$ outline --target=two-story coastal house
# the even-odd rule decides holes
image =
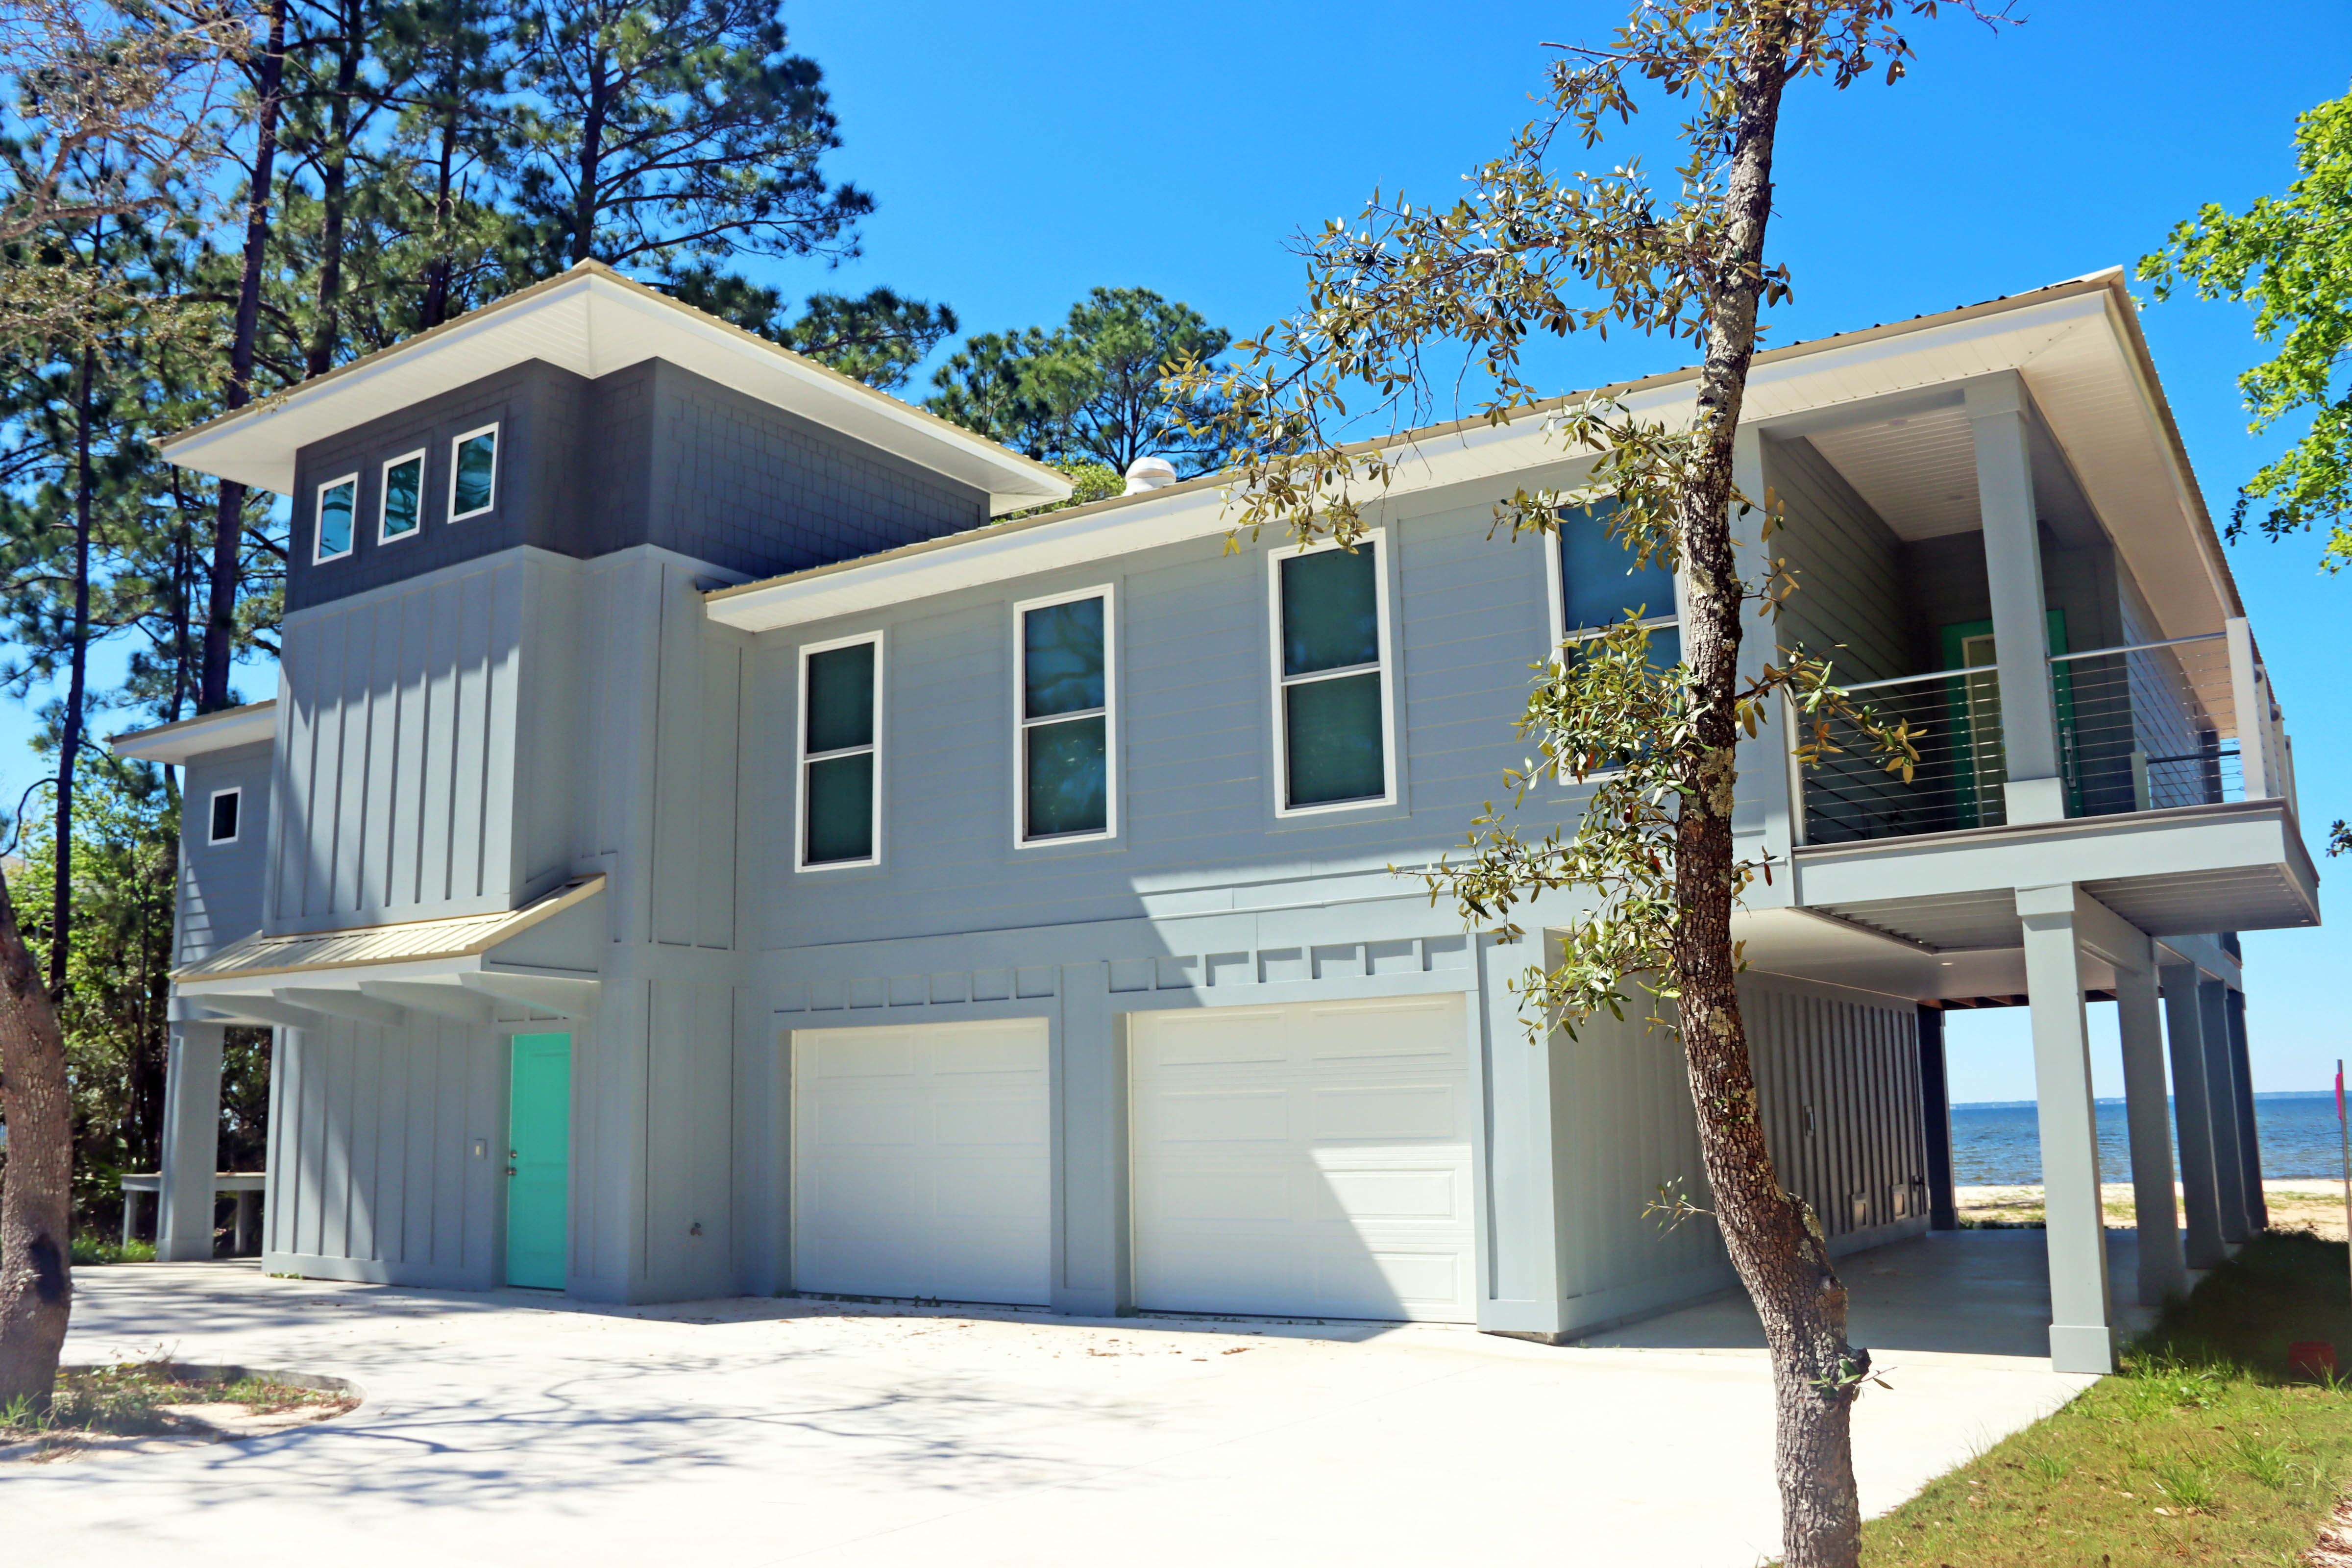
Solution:
[[[163,1239],[165,1257],[206,1256],[222,1027],[276,1028],[266,1267],[308,1276],[647,1300],[779,1290],[1130,1310],[1443,1320],[1555,1340],[1722,1289],[1728,1268],[1701,1227],[1662,1236],[1641,1211],[1662,1182],[1699,1175],[1678,1047],[1631,1025],[1530,1041],[1509,985],[1575,903],[1537,905],[1523,944],[1497,946],[1394,873],[1450,848],[1526,749],[1512,734],[1531,673],[1565,639],[1639,609],[1671,648],[1677,589],[1580,524],[1557,542],[1489,537],[1496,498],[1589,465],[1536,419],[1419,433],[1358,552],[1241,543],[1213,478],[992,523],[1067,493],[1055,472],[589,265],[172,441],[171,460],[294,498],[278,698],[121,739],[117,750],[187,770]],[[1781,867],[1741,914],[1747,1009],[1777,1160],[1843,1251],[1951,1223],[1941,1009],[2031,1000],[2049,1194],[2054,1363],[2103,1371],[2112,1350],[2084,1000],[2118,1000],[2143,1221],[2139,1292],[2158,1296],[2262,1223],[2235,932],[2318,920],[2279,710],[2118,273],[1762,355],[1741,431],[1741,484],[1786,505],[1772,547],[1800,574],[1778,640],[1835,651],[1842,678],[1927,729],[1927,763],[1909,785],[1850,758],[1797,769],[1785,718],[1743,747],[1741,831]],[[1636,410],[1671,419],[1692,395],[1686,372],[1615,389]],[[1573,821],[1580,791],[1550,782],[1527,802],[1530,825]],[[2168,1049],[2188,1215],[2174,1229]]]

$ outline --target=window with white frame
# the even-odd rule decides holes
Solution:
[[[879,737],[881,730],[881,634],[803,647],[801,657],[800,794],[799,865],[803,868],[877,864],[879,859]]]
[[[383,467],[383,481],[380,499],[379,543],[386,543],[415,534],[421,525],[421,498],[425,453],[421,449],[387,461]]]
[[[1649,663],[1665,670],[1682,660],[1675,575],[1661,558],[1639,563],[1622,537],[1609,532],[1616,501],[1604,497],[1584,509],[1562,510],[1548,568],[1554,648],[1566,652],[1624,622],[1629,611],[1636,614],[1646,631]]]
[[[241,786],[214,791],[209,801],[208,843],[214,845],[234,844],[239,837],[241,801]]]
[[[314,563],[323,563],[349,556],[352,552],[358,474],[352,474],[319,485],[317,491],[314,540]]]
[[[1025,845],[1111,837],[1115,832],[1115,682],[1110,589],[1103,587],[1015,605],[1017,675],[1015,690],[1018,842]]]
[[[1382,566],[1383,531],[1373,529],[1349,549],[1328,543],[1276,552],[1270,559],[1276,692],[1276,810],[1281,815],[1392,801],[1395,794],[1388,638],[1388,591]]]
[[[453,439],[448,515],[452,522],[490,511],[495,506],[499,426],[494,424],[459,435]]]

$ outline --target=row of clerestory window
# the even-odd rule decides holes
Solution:
[[[499,425],[495,423],[456,436],[449,444],[446,521],[457,522],[490,512],[496,506]],[[416,535],[422,529],[427,449],[418,448],[386,460],[382,464],[375,520],[377,543],[387,544]],[[316,486],[312,563],[320,564],[346,558],[354,552],[358,522],[360,475],[355,471]]]
[[[1349,549],[1326,542],[1271,553],[1268,584],[1273,690],[1274,812],[1277,817],[1308,816],[1397,804],[1394,661],[1385,531],[1371,529]],[[1016,849],[1118,837],[1119,747],[1114,588],[1104,584],[1012,605],[1013,837]],[[885,633],[878,629],[800,649],[797,865],[802,870],[877,866],[883,859],[882,768],[885,725]],[[1563,523],[1546,563],[1555,647],[1565,654],[1634,614],[1647,632],[1650,660],[1664,668],[1681,658],[1675,574],[1660,562],[1636,563],[1607,529],[1607,501]]]

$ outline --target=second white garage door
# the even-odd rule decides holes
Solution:
[[[1355,1003],[1133,1014],[1131,1057],[1134,1289],[1139,1307],[1170,1310],[1466,1321],[1475,1319],[1471,1086],[1462,997],[1447,995]]]
[[[983,1024],[797,1031],[793,1037],[794,1285],[803,1291],[1044,1305],[1050,1298],[1048,1034],[1043,1019]]]

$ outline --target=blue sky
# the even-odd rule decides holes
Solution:
[[[1238,333],[1253,331],[1296,302],[1302,273],[1284,242],[1302,226],[1353,211],[1374,186],[1441,200],[1525,118],[1546,58],[1540,41],[1600,38],[1623,12],[1622,0],[1582,4],[1201,3],[1172,8],[1060,3],[980,8],[929,0],[793,0],[785,12],[795,47],[824,66],[846,142],[834,166],[878,197],[862,259],[835,270],[779,266],[771,277],[791,289],[892,287],[953,304],[970,331],[1054,323],[1090,286],[1143,285],[1187,301]],[[2352,6],[2310,0],[2245,6],[2028,1],[2025,25],[1994,32],[1950,15],[1914,29],[1918,59],[1902,85],[1795,89],[1780,151],[1772,248],[1795,272],[1796,300],[1775,320],[1778,342],[1901,319],[2135,260],[2203,201],[2240,206],[2289,179],[2294,115],[2352,85]],[[2352,614],[2352,582],[2320,578],[2306,542],[2235,546],[2231,559],[2294,730],[2305,814],[2316,824],[2352,812],[2352,747],[2325,630]],[[2145,316],[2157,360],[2213,511],[2225,513],[2237,483],[2282,442],[2249,438],[2231,378],[2258,354],[2242,308],[2175,300]],[[2319,1088],[2348,1048],[2335,980],[2352,966],[2352,909],[2336,931],[2248,935],[2249,1002],[2258,1088]],[[2021,1010],[1957,1018],[1952,1038],[1956,1099],[2023,1099],[2032,1091]],[[1534,363],[1565,389],[1685,363],[1684,347],[1614,337],[1550,349]],[[11,798],[32,773],[22,712],[0,712],[0,785]],[[2118,1092],[2111,1044],[2101,1055],[2101,1093]]]

